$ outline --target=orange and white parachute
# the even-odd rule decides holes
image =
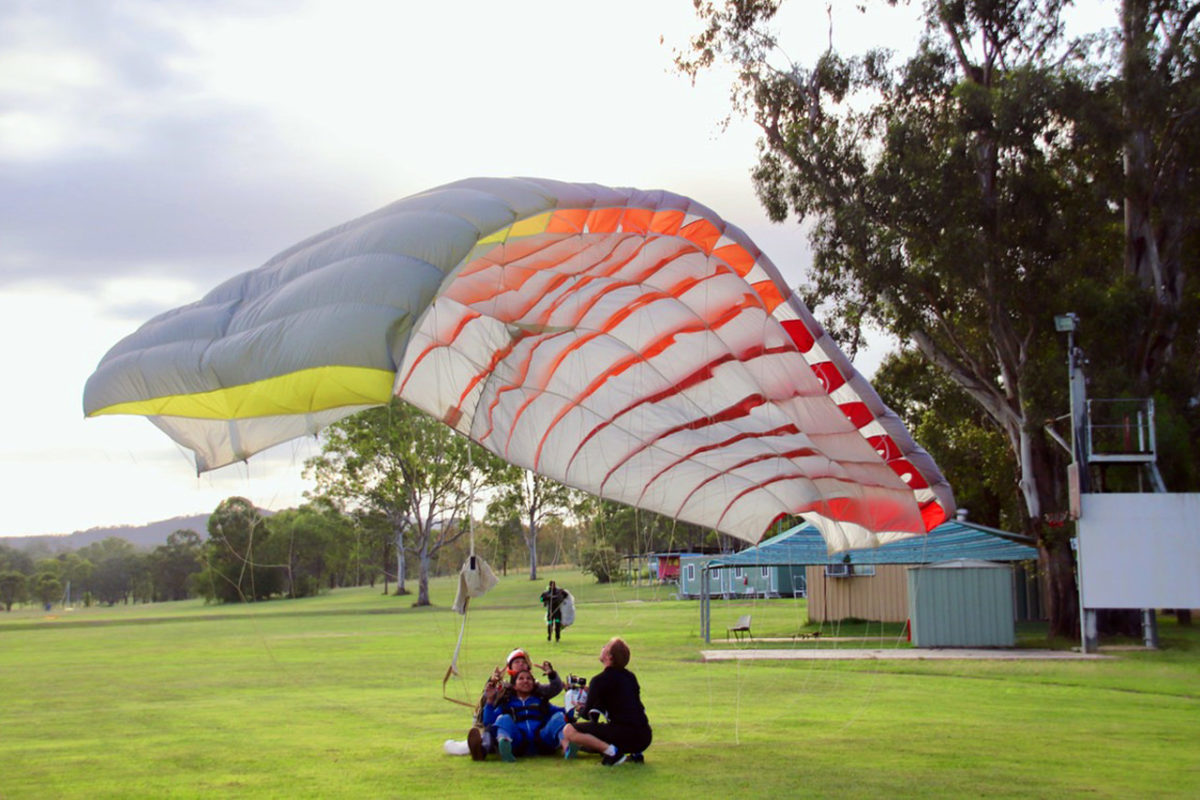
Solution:
[[[781,514],[801,515],[820,529],[832,550],[869,546],[928,531],[953,513],[952,493],[936,467],[784,283],[777,270],[741,230],[686,197],[666,192],[530,179],[469,179],[424,192],[308,239],[211,291],[204,299],[154,318],[107,353],[84,389],[85,414],[141,414],[193,452],[200,471],[221,467],[398,395],[506,460],[583,490],[756,542]]]

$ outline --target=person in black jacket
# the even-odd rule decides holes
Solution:
[[[546,610],[547,634],[547,641],[551,641],[552,631],[556,642],[560,640],[561,635],[563,611],[562,606],[567,596],[566,591],[557,587],[555,581],[550,581],[548,589],[541,594],[540,599]]]
[[[604,754],[602,763],[607,766],[619,765],[628,759],[641,763],[643,751],[651,745],[652,731],[640,697],[640,687],[635,675],[626,668],[630,659],[630,648],[621,638],[613,638],[603,647],[599,660],[606,668],[590,681],[583,717],[591,716],[593,711],[603,713],[608,722],[591,721],[566,724],[563,733],[564,758],[571,758],[579,748]]]

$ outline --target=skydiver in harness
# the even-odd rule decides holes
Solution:
[[[554,640],[559,642],[563,625],[564,604],[568,596],[566,591],[557,587],[555,581],[550,581],[548,589],[540,595],[540,599],[546,610],[547,634],[547,641],[550,642],[553,631]]]
[[[518,755],[548,754],[557,751],[566,721],[563,709],[550,704],[547,699],[536,694],[534,678],[528,669],[521,669],[504,692],[490,685],[484,696],[489,698],[482,710],[482,720],[485,725],[495,725],[498,750],[503,761],[513,763]]]
[[[486,712],[489,705],[504,703],[518,674],[523,671],[531,672],[531,664],[528,654],[519,648],[509,654],[504,668],[497,667],[489,679],[482,695],[475,725],[468,731],[467,744],[473,760],[480,761],[485,760],[489,752],[496,752],[498,748],[498,729],[495,714],[489,720]],[[563,691],[563,682],[549,661],[545,661],[537,667],[542,670],[547,679],[546,683],[533,683],[533,695],[548,701]],[[509,685],[504,685],[507,677]]]

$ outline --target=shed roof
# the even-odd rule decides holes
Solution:
[[[817,530],[807,523],[800,525],[738,553],[714,558],[709,566],[739,565],[777,566],[781,565],[868,564],[925,564],[963,558],[1007,562],[1037,559],[1037,551],[1029,537],[963,521],[949,521],[935,528],[926,535],[912,537],[873,548],[848,551],[832,555],[828,554],[825,542]]]

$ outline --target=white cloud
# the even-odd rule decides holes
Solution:
[[[747,230],[794,284],[808,262],[807,246],[795,227],[768,224],[748,183],[757,131],[743,120],[719,127],[728,106],[726,76],[702,76],[696,89],[671,69],[673,52],[698,28],[689,4],[618,0],[588,5],[538,0],[407,3],[325,0],[306,2],[208,2],[125,0],[104,3],[14,0],[0,7],[0,280],[1,393],[0,482],[11,501],[0,519],[0,535],[68,530],[207,511],[232,493],[276,509],[299,502],[301,464],[314,450],[310,439],[197,478],[187,454],[141,418],[82,419],[81,388],[105,350],[152,315],[191,300],[300,239],[414,192],[473,175],[524,175],[668,189],[694,197]],[[792,46],[792,56],[803,62],[825,44],[823,19]]]

